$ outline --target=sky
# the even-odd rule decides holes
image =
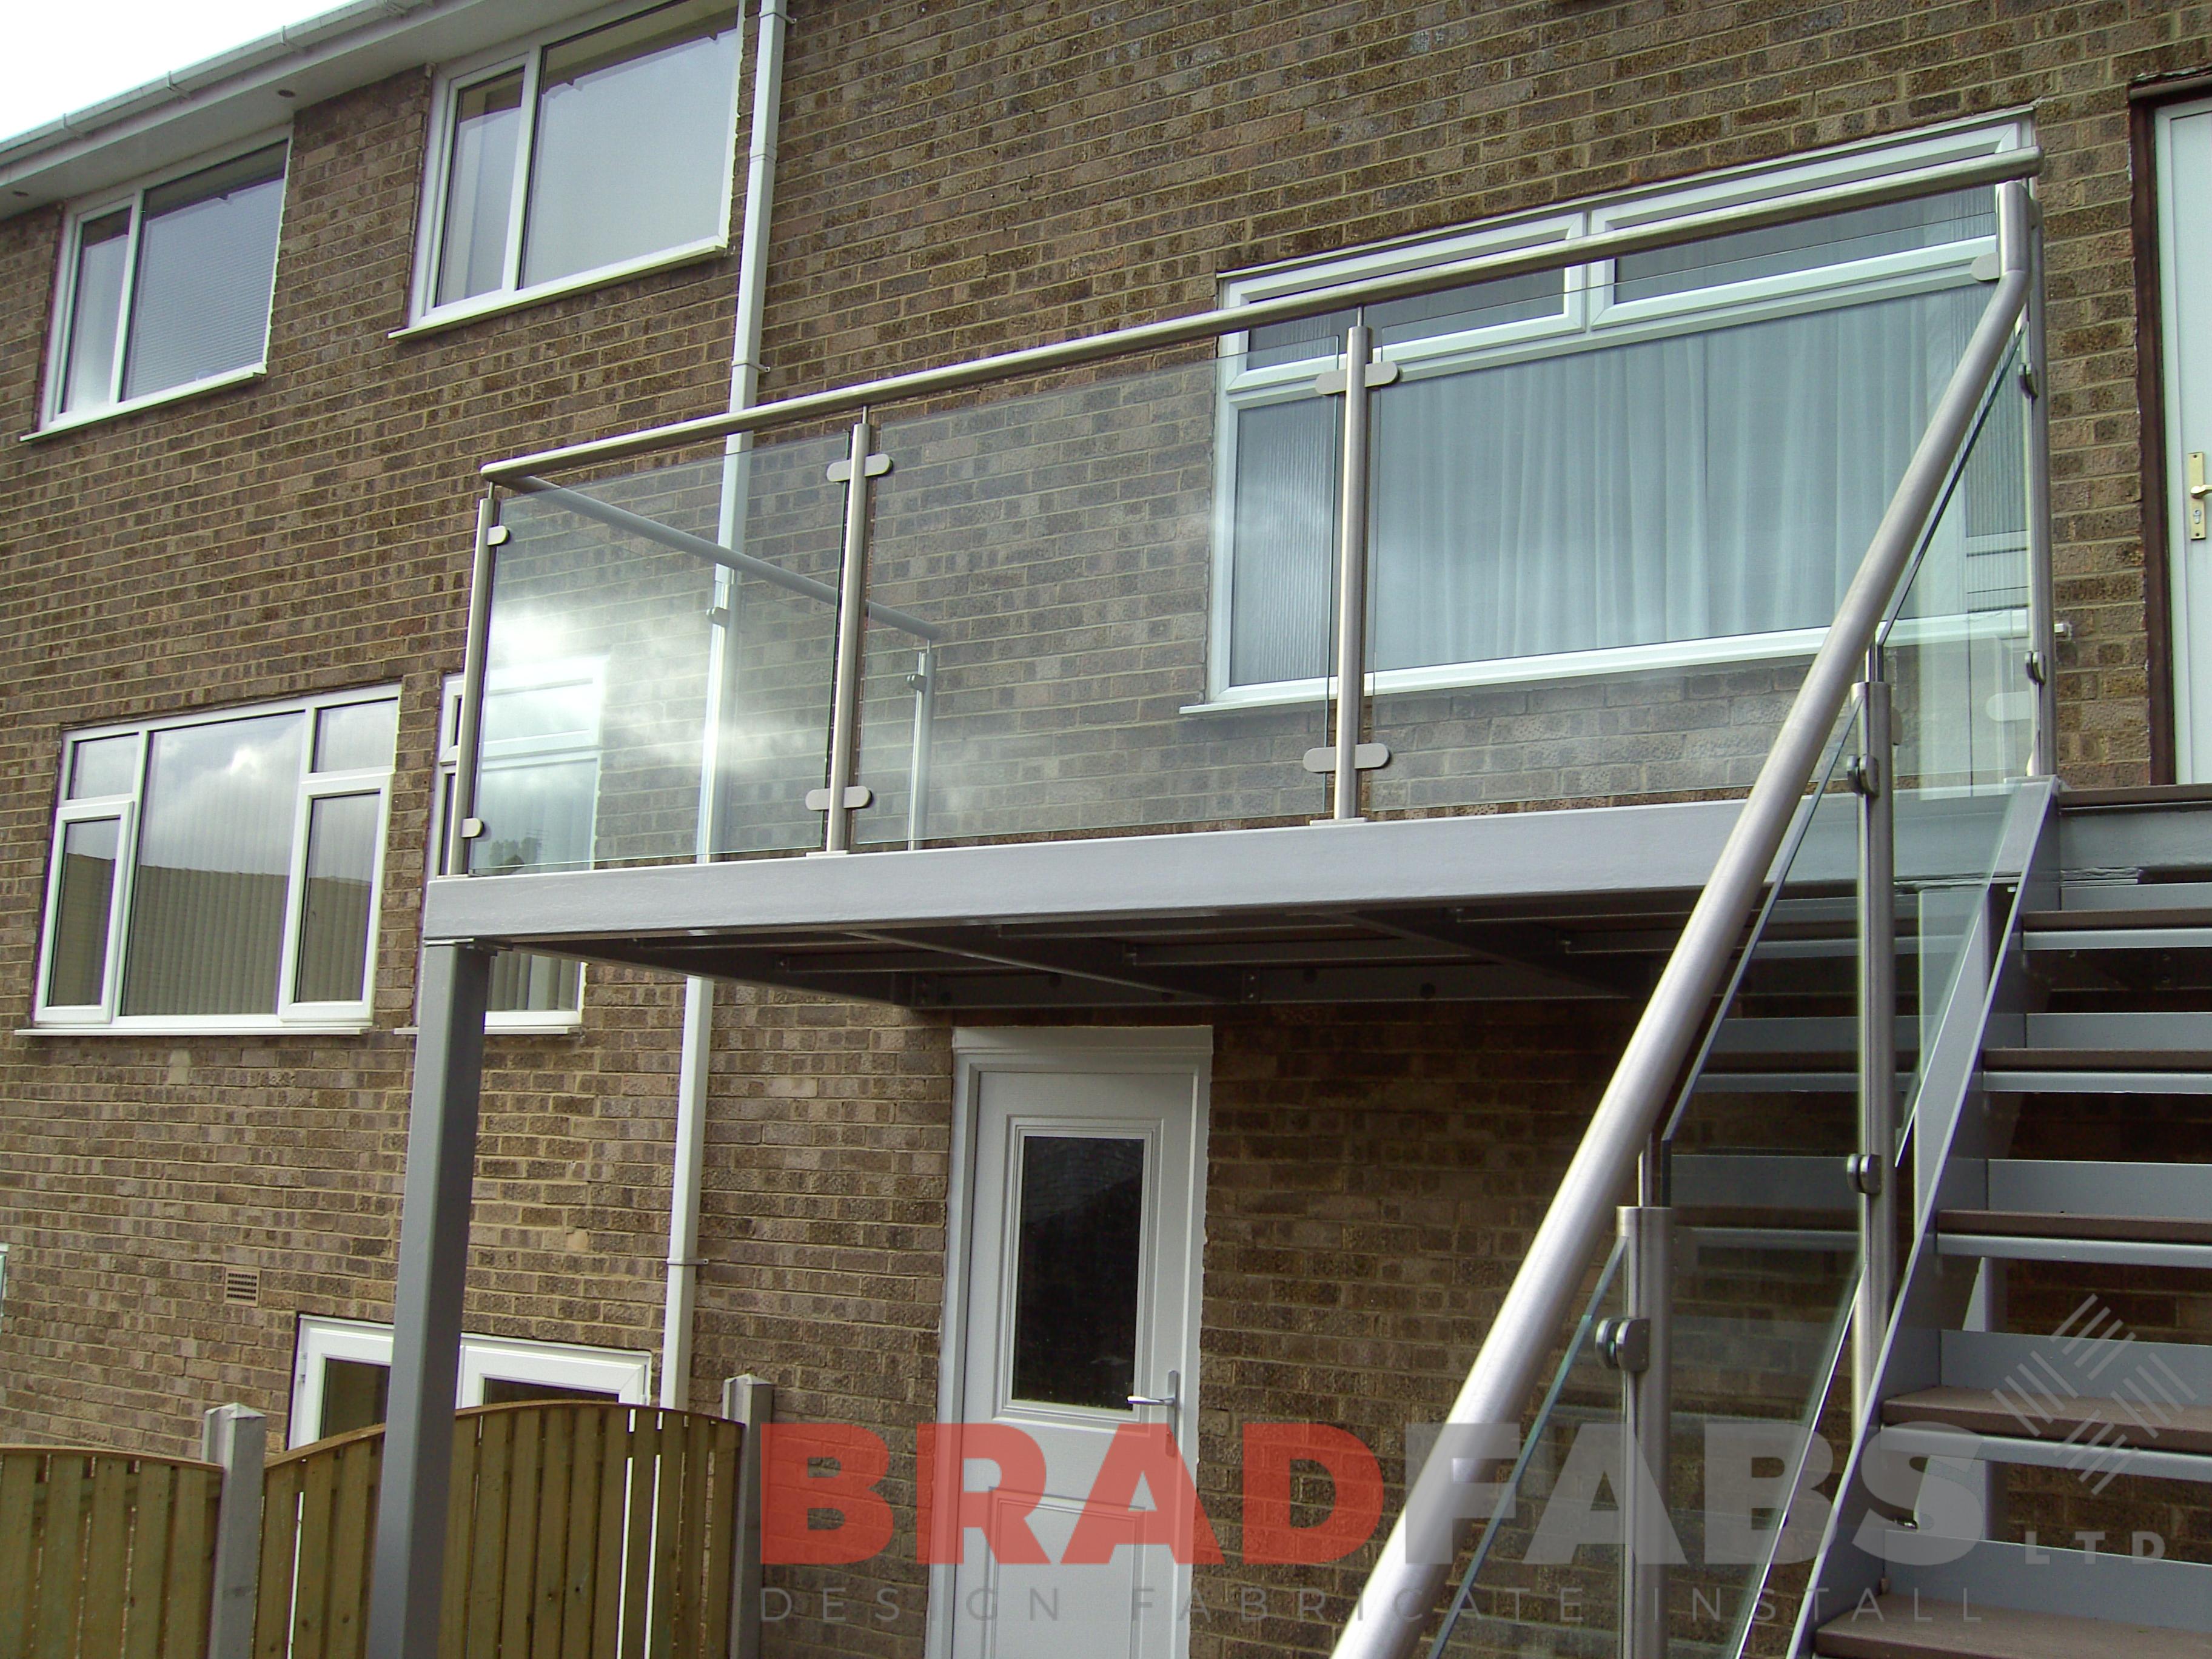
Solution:
[[[301,21],[337,8],[331,0],[0,0],[0,21],[4,21],[9,49],[0,54],[0,139],[4,139]]]

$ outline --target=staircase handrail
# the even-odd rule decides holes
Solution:
[[[1997,186],[1999,279],[1879,525],[1563,1179],[1449,1413],[1446,1431],[1518,1424],[1592,1259],[1613,1228],[1615,1206],[1672,1099],[1672,1085],[1706,1018],[1789,827],[1963,446],[1971,435],[1984,389],[2005,356],[2030,295],[2033,202],[2021,181]],[[1407,1659],[1446,1587],[1450,1562],[1413,1559],[1411,1540],[1449,1535],[1462,1509],[1452,1489],[1489,1476],[1451,1454],[1447,1438],[1410,1483],[1405,1504],[1334,1650],[1334,1659]]]

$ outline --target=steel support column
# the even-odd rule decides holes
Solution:
[[[1896,1203],[1899,1101],[1897,1089],[1894,803],[1894,757],[1890,687],[1882,676],[1881,648],[1877,646],[1869,652],[1865,678],[1858,689],[1863,752],[1856,776],[1859,798],[1858,984],[1859,1153],[1850,1165],[1858,1197],[1862,1267],[1853,1321],[1853,1389],[1856,1421],[1864,1425],[1874,1407],[1871,1391],[1887,1331],[1897,1282]]]
[[[423,949],[418,987],[419,1018],[400,1237],[387,1425],[379,1503],[367,1648],[373,1659],[436,1659],[452,1449],[490,953],[468,945],[428,945]]]

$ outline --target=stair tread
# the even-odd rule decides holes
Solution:
[[[2212,1047],[2195,1049],[2055,1047],[1991,1048],[1984,1049],[1981,1063],[1989,1071],[2056,1070],[2081,1072],[2120,1070],[2196,1072],[2212,1071]]]
[[[2020,1388],[2000,1391],[1944,1386],[1894,1396],[1882,1401],[1883,1421],[1892,1424],[1936,1422],[1981,1435],[2061,1442],[2084,1431],[2108,1425],[2118,1433],[2096,1437],[2098,1446],[2122,1444],[2144,1449],[2212,1455],[2212,1406],[2179,1406],[2160,1400],[2147,1410],[2123,1400],[2090,1397],[2059,1398],[2046,1388],[2025,1380]]]
[[[1943,1210],[1937,1216],[1938,1232],[1963,1235],[2149,1243],[2212,1244],[2212,1221],[2152,1216],[2126,1216],[2056,1212],[1971,1210]]]
[[[2021,918],[2022,932],[2156,930],[2166,928],[2200,927],[2212,924],[2212,908],[2197,905],[2159,906],[2145,904],[2123,907],[2075,908],[2029,912]]]
[[[2105,1656],[2124,1654],[2130,1659],[2204,1659],[2207,1638],[2201,1633],[2127,1622],[1973,1605],[1963,1608],[1947,1598],[1893,1594],[1878,1598],[1871,1613],[1862,1607],[1829,1621],[1815,1632],[1814,1651],[1838,1659],[2104,1659]]]

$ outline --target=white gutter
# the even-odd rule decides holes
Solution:
[[[711,1066],[714,981],[687,978],[679,1068],[659,1402],[664,1408],[688,1409],[696,1292],[700,1268],[699,1216]],[[752,407],[757,397],[776,156],[787,0],[761,0],[754,97],[734,323],[729,406],[733,410]],[[716,689],[703,735],[697,860],[708,862],[717,842],[718,767],[715,744],[726,669],[727,621],[714,628],[707,684]],[[750,434],[740,434],[726,441],[718,539],[725,548],[739,545],[748,491]],[[714,605],[719,615],[730,618],[736,597],[730,571],[718,568]]]

